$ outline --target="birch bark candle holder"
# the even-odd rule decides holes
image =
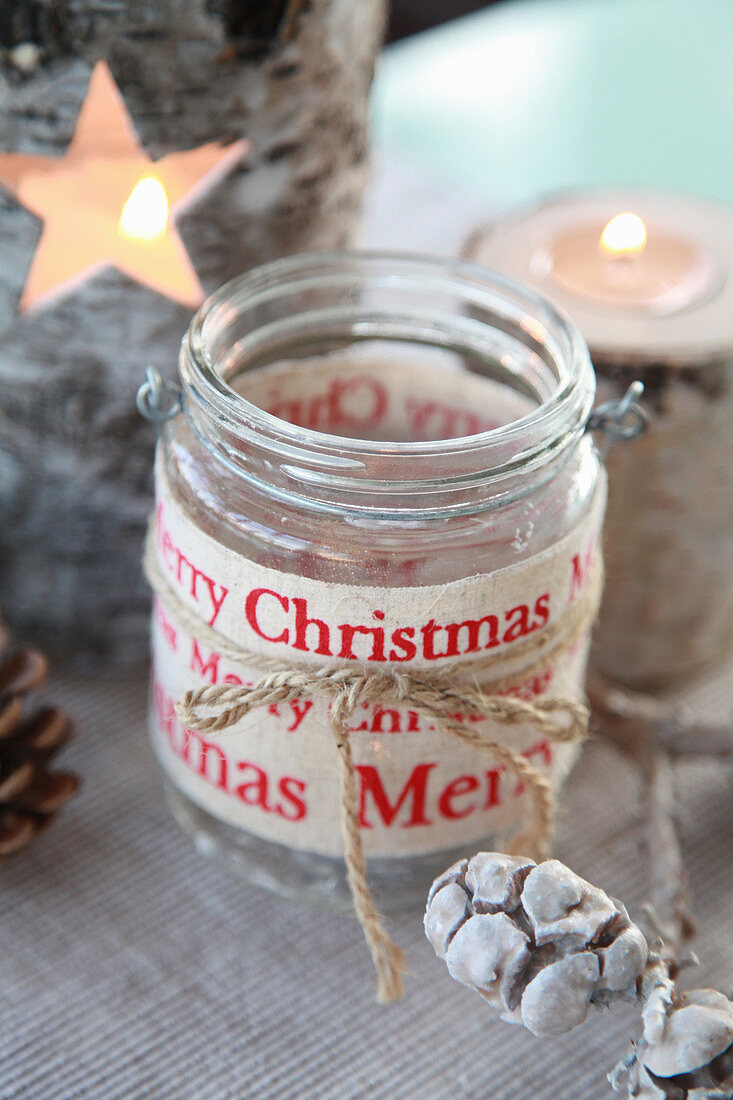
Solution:
[[[0,22],[0,234],[3,260],[0,281],[0,597],[10,624],[64,657],[134,663],[144,651],[150,599],[139,570],[140,547],[151,497],[149,469],[150,428],[136,414],[134,396],[144,364],[169,370],[191,314],[206,292],[243,269],[295,250],[344,247],[354,230],[366,171],[367,97],[384,17],[384,0],[316,0],[312,3],[272,0],[243,4],[146,0],[54,3],[53,9],[19,0]],[[201,160],[223,150],[232,153],[202,190]],[[127,179],[134,160],[139,176]]]
[[[730,651],[733,627],[733,285],[729,274],[733,258],[733,212],[712,202],[645,193],[570,194],[506,218],[475,235],[466,251],[481,264],[529,282],[561,305],[576,321],[590,346],[601,400],[620,394],[635,377],[644,383],[650,423],[644,437],[629,448],[613,448],[607,456],[610,486],[605,535],[606,586],[591,660],[600,673],[630,688],[652,691],[693,677]]]

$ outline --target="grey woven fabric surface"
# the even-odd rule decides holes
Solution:
[[[422,936],[420,912],[392,917],[390,930],[407,951],[410,969],[406,1000],[385,1010],[374,1004],[371,963],[355,919],[272,897],[237,881],[195,853],[168,813],[145,731],[146,683],[139,678],[93,682],[65,679],[51,685],[53,696],[77,715],[80,739],[63,757],[83,775],[84,789],[51,830],[26,855],[0,869],[0,1097],[4,1100],[273,1100],[283,1098],[330,1100],[593,1100],[611,1095],[604,1074],[625,1051],[636,1027],[636,1013],[624,1007],[600,1013],[563,1041],[542,1041],[492,1019],[480,999],[454,984]],[[630,767],[613,750],[597,742],[589,744],[566,789],[556,850],[559,857],[638,911],[645,884],[638,782]],[[687,980],[733,987],[731,845],[733,834],[730,774],[714,764],[687,763],[677,769],[681,829],[701,931],[697,947],[702,964]],[[368,240],[378,243],[451,249],[482,211],[400,168],[376,181]],[[710,679],[686,699],[712,719],[733,714],[732,668]]]
[[[276,899],[237,881],[195,853],[167,812],[145,733],[145,684],[139,678],[123,682],[56,682],[53,694],[78,715],[81,739],[64,757],[84,775],[84,790],[50,832],[20,859],[2,868],[2,959],[0,963],[0,1095],[5,1100],[143,1100],[227,1100],[293,1098],[396,1100],[524,1100],[531,1097],[588,1100],[610,1094],[603,1075],[623,1053],[636,1025],[633,1011],[610,1009],[562,1041],[540,1041],[492,1019],[480,999],[455,985],[422,936],[420,913],[402,914],[389,922],[396,939],[406,948],[411,972],[405,1002],[385,1009],[374,1004],[371,963],[355,919]],[[590,743],[566,790],[557,853],[578,871],[636,907],[645,893],[636,777],[610,748]],[[688,764],[678,769],[682,831],[701,928],[698,949],[702,962],[694,981],[733,984],[733,951],[730,940],[730,861],[733,821],[728,777],[719,767]],[[713,685],[719,710],[729,706],[731,675]]]

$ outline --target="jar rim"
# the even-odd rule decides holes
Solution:
[[[375,490],[367,467],[379,455],[380,479],[396,491],[428,490],[436,484],[435,476],[426,477],[426,466],[438,460],[462,467],[437,480],[464,484],[481,479],[496,483],[521,467],[527,473],[565,451],[582,436],[595,397],[595,380],[587,347],[579,330],[561,309],[531,289],[466,260],[410,252],[353,250],[336,252],[301,253],[258,266],[222,285],[197,311],[184,338],[179,366],[187,415],[205,444],[239,473],[256,481],[250,461],[253,447],[288,466],[290,480],[303,480],[311,497],[314,484],[322,481],[335,491],[337,482],[360,481],[363,489]],[[293,287],[322,287],[349,276],[384,287],[452,290],[467,305],[504,319],[510,318],[526,340],[549,350],[557,377],[557,386],[529,412],[509,423],[474,434],[424,441],[378,441],[328,433],[288,422],[250,402],[228,383],[212,351],[213,334],[230,323],[240,307],[270,301]],[[487,322],[472,320],[470,324],[492,330]],[[250,455],[246,462],[237,451],[238,446]]]

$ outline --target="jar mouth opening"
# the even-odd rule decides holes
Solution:
[[[198,310],[183,341],[180,368],[188,419],[209,448],[245,475],[252,474],[252,452],[266,453],[268,462],[286,466],[289,479],[304,482],[350,478],[375,488],[374,463],[380,459],[379,481],[411,490],[417,485],[500,477],[566,449],[583,433],[596,388],[587,348],[579,331],[557,307],[532,291],[470,262],[402,252],[346,252],[299,254],[258,267],[220,287]],[[378,341],[393,348],[435,348],[452,353],[462,361],[461,376],[485,375],[524,395],[533,407],[503,424],[442,438],[394,439],[329,432],[288,420],[248,399],[232,383],[282,360],[315,340],[319,339],[315,354],[345,346],[363,348]]]

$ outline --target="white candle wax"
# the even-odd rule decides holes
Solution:
[[[623,210],[606,222],[600,219],[565,227],[553,237],[549,244],[540,244],[530,257],[531,274],[555,281],[566,290],[603,306],[643,312],[670,313],[689,308],[707,298],[719,288],[722,277],[721,264],[711,252],[678,232],[654,222],[648,225],[635,213]]]

